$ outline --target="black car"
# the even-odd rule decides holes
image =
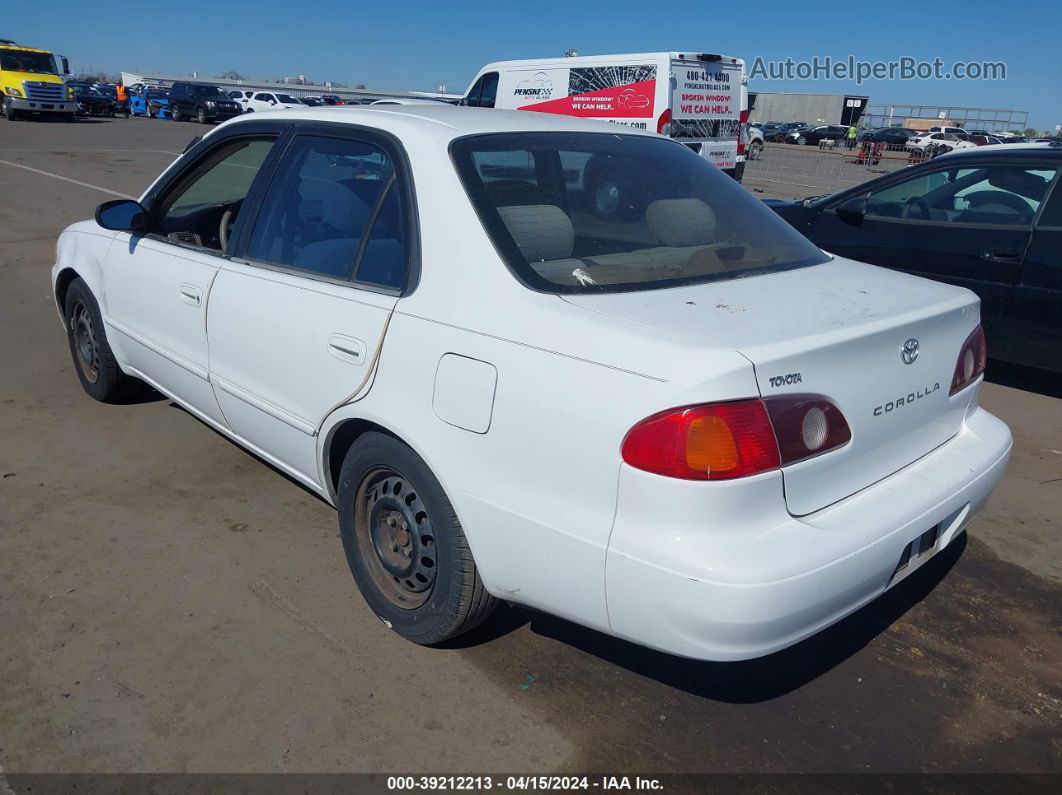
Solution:
[[[907,143],[910,139],[919,135],[916,131],[910,129],[899,127],[883,127],[868,132],[862,137],[862,141],[879,142],[885,143],[888,147],[897,147],[901,149],[905,148]]]
[[[843,140],[847,135],[848,127],[837,125],[825,125],[809,128],[798,128],[789,132],[785,140],[790,143],[816,145],[823,140]]]
[[[803,123],[791,123],[770,123],[764,127],[770,127],[770,130],[764,129],[765,140],[771,142],[784,142],[787,134],[793,130],[799,128],[808,127]]]
[[[77,82],[67,82],[67,86],[73,90],[75,98],[78,104],[78,111],[79,115],[98,116],[114,116],[116,111],[116,103],[90,84]]]
[[[222,121],[241,114],[241,106],[217,86],[208,84],[185,82],[177,82],[170,88],[168,110],[174,121],[186,119],[194,119],[200,123]]]
[[[835,194],[796,201],[766,200],[768,205],[822,249],[838,255],[969,288],[980,296],[982,323],[988,337],[991,358],[1062,373],[1062,185],[1062,143],[1010,148],[967,148],[950,153]]]

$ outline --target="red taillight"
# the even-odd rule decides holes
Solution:
[[[771,470],[837,449],[851,440],[851,431],[841,411],[827,399],[813,394],[680,407],[655,414],[634,426],[625,437],[621,449],[623,460],[632,467],[664,476],[693,480],[719,480],[739,478]]]
[[[852,435],[846,420],[839,408],[825,398],[815,395],[797,395],[769,398],[765,401],[778,443],[782,465],[790,464],[828,452],[847,444]]]
[[[657,123],[657,134],[666,135],[670,136],[670,126],[672,118],[672,113],[670,109],[665,109],[660,116]]]
[[[628,433],[622,444],[622,458],[630,466],[657,474],[691,480],[714,480],[738,478],[777,468],[780,464],[778,449],[768,416],[762,401],[754,399],[733,402],[681,407],[656,414],[635,425]]]
[[[968,386],[985,372],[987,361],[987,349],[983,328],[979,324],[964,343],[961,349],[953,376],[951,387],[949,395],[954,395]]]

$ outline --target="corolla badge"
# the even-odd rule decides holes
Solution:
[[[913,338],[908,338],[903,344],[900,351],[901,360],[907,365],[912,364],[918,358],[919,352],[919,343],[917,339]]]

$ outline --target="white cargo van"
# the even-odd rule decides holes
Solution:
[[[719,168],[740,180],[744,164],[740,126],[741,92],[746,68],[742,59],[723,55],[686,52],[651,53],[566,57],[498,62],[486,65],[479,72],[460,104],[472,106],[523,110],[599,119],[616,124],[650,130],[681,140]]]

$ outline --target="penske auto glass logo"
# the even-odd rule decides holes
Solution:
[[[519,98],[528,99],[539,101],[544,101],[552,98],[553,86],[552,81],[546,73],[542,72],[537,72],[530,78],[519,83],[514,92],[515,96]]]

